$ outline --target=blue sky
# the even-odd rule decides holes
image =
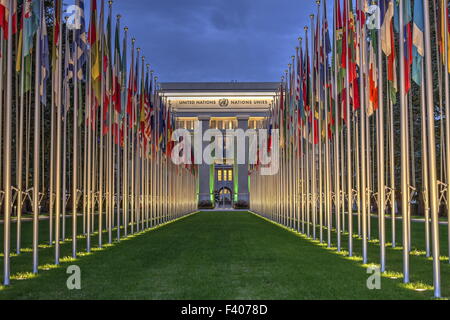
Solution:
[[[144,54],[162,82],[177,81],[278,81],[295,51],[298,36],[303,36],[305,25],[310,25],[309,15],[317,11],[316,0],[144,0],[115,0],[113,6],[113,15],[122,14],[121,26],[129,26],[130,36],[136,37],[137,46],[142,48]],[[86,0],[86,12],[89,12],[89,0]],[[331,1],[328,1],[328,10],[331,6]]]

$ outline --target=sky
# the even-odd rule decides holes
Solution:
[[[141,48],[144,55],[161,82],[240,81],[279,81],[298,44],[297,38],[304,35],[304,25],[310,25],[309,15],[317,12],[316,0],[115,0],[113,6],[113,15],[122,14],[121,27],[128,26],[130,36],[135,37],[137,46]],[[86,0],[86,12],[89,12],[89,0]]]

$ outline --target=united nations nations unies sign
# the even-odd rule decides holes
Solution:
[[[182,98],[169,98],[168,100],[170,107],[177,109],[207,109],[211,108],[230,109],[269,109],[273,103],[273,99],[265,97],[244,97],[222,98],[188,98],[184,97]]]

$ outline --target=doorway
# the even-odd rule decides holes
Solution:
[[[218,208],[231,208],[232,206],[232,191],[228,188],[225,187],[219,190]]]

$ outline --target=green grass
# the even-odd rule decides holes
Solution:
[[[382,290],[368,290],[366,286],[368,275],[358,259],[351,260],[310,240],[286,230],[246,212],[203,212],[158,229],[143,233],[102,250],[81,257],[75,261],[65,261],[58,267],[51,265],[53,258],[53,248],[41,249],[41,264],[48,264],[37,277],[30,277],[31,263],[31,253],[27,252],[12,258],[12,286],[0,289],[0,299],[430,299],[434,295],[430,289],[428,273],[431,273],[431,262],[421,256],[412,257],[414,284],[408,287],[403,285],[400,279],[382,278]],[[70,291],[66,288],[67,266],[77,264],[81,269],[82,290]],[[443,264],[443,293],[449,297],[450,266]],[[388,249],[389,266],[395,271],[401,251]],[[70,243],[63,244],[63,256],[70,254]],[[371,260],[375,260],[376,244],[370,244]],[[422,292],[414,291],[418,288],[427,290]],[[44,221],[41,228],[45,233]],[[24,222],[24,228],[30,227]]]

